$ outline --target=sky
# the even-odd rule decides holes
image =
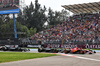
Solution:
[[[60,11],[65,8],[61,7],[63,5],[69,5],[78,4],[87,3],[96,2],[100,2],[100,0],[38,0],[39,4],[41,4],[42,7],[45,5],[47,9],[48,9],[50,6],[52,10],[55,11]],[[24,0],[26,5],[29,5],[31,2],[32,1],[34,5],[35,0]],[[73,13],[69,12],[71,16],[72,14],[73,16]]]
[[[44,4],[48,10],[49,7],[52,7],[50,8],[54,10],[52,11],[60,11],[65,8],[61,7],[61,5],[68,5],[79,4],[93,2],[100,2],[100,0],[38,0],[38,1],[41,5],[43,8]],[[25,0],[25,4],[28,5],[29,5],[31,1],[32,1],[34,5],[35,0]]]

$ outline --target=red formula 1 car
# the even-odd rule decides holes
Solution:
[[[95,51],[91,50],[85,50],[81,48],[75,47],[76,48],[66,49],[64,51],[65,54],[69,53],[78,54],[84,54],[89,53],[90,54],[97,53]]]

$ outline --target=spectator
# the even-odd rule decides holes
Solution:
[[[100,13],[96,13],[98,14],[88,14],[74,15],[72,17],[68,18],[69,19],[65,21],[67,22],[63,22],[57,25],[58,26],[53,26],[53,27],[48,29],[44,31],[42,31],[38,33],[34,34],[33,40],[34,38],[37,42],[40,38],[42,41],[43,42],[51,42],[51,43],[55,42],[59,43],[58,42],[62,41],[63,38],[64,42],[66,39],[66,43],[69,39],[69,41],[80,42],[84,42],[82,41],[87,42],[98,40],[100,43]]]

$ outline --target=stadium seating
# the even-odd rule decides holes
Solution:
[[[86,14],[74,15],[70,17],[65,21],[67,22],[63,22],[55,26],[52,26],[54,27],[48,29],[35,34],[34,35],[32,38],[33,40],[40,41],[41,39],[42,43],[56,43],[58,44],[63,42],[64,43],[75,43],[82,44],[82,42],[85,43],[100,43],[100,13],[96,13],[94,14]]]

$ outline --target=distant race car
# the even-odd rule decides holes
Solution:
[[[44,48],[43,46],[42,46],[38,48],[38,52],[49,52],[54,53],[58,53],[60,51],[58,49],[49,47]]]
[[[85,53],[92,54],[97,52],[92,50],[87,50],[80,48],[77,47],[68,49],[66,48],[51,48],[50,46],[48,47],[44,47],[44,45],[40,45],[42,46],[38,48],[38,52],[45,52],[58,53],[59,52],[67,54],[67,53],[80,54],[87,54]]]
[[[65,54],[69,53],[78,54],[84,54],[88,53],[91,54],[96,53],[96,51],[90,50],[86,50],[81,48],[75,47],[76,48],[66,49],[64,51]]]
[[[14,45],[9,47],[5,46],[0,46],[0,50],[3,51],[20,51],[23,52],[21,51],[27,52],[25,51],[30,51],[30,49],[18,47],[15,47]]]

